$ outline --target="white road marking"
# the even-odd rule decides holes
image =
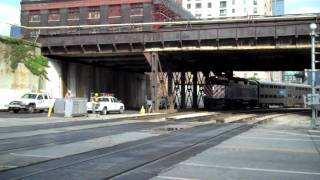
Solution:
[[[276,169],[263,169],[257,168],[241,167],[229,166],[211,165],[202,164],[192,163],[180,163],[181,165],[192,166],[202,167],[213,168],[227,169],[238,170],[251,171],[262,172],[279,173],[294,174],[311,175],[320,176],[320,173],[316,172],[312,172],[298,171],[282,170]]]
[[[157,176],[157,178],[165,179],[178,180],[198,180],[196,179],[184,178],[176,177],[162,176]]]
[[[259,137],[242,136],[238,136],[235,138],[250,139],[254,139],[269,140],[273,140],[288,141],[301,141],[308,142],[312,142],[317,141],[315,142],[320,142],[320,140],[309,140],[301,139],[285,138],[275,138]]]

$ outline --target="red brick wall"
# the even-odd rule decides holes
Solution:
[[[71,8],[76,7],[83,7],[94,6],[109,5],[124,4],[141,3],[148,2],[152,2],[152,0],[107,0],[109,1],[103,0],[77,0],[73,1],[63,2],[41,3],[23,4],[21,9],[24,11],[36,10],[51,9]]]

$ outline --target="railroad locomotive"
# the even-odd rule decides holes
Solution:
[[[208,109],[218,107],[227,108],[252,107],[250,108],[259,107],[266,108],[274,105],[284,107],[303,107],[304,103],[303,96],[311,92],[310,86],[301,84],[275,83],[277,82],[267,82],[250,80],[239,78],[226,79],[226,78],[211,77],[206,83],[204,90],[204,107]]]

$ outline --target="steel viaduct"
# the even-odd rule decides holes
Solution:
[[[51,58],[76,63],[93,64],[119,71],[141,73],[150,72],[151,78],[151,96],[156,108],[161,93],[167,94],[171,102],[179,94],[180,107],[184,108],[189,103],[195,108],[199,107],[199,103],[202,96],[203,85],[207,77],[217,73],[223,73],[231,77],[233,70],[246,70],[282,71],[289,70],[301,71],[310,68],[310,31],[309,25],[316,22],[320,27],[320,14],[305,15],[270,17],[257,17],[241,19],[220,19],[212,20],[169,22],[163,23],[159,22],[155,24],[151,23],[122,24],[64,27],[47,27],[52,29],[56,28],[77,29],[77,33],[50,34],[40,33],[38,41],[42,44],[42,53]],[[162,28],[152,31],[121,31],[121,27],[128,26],[137,30],[136,26],[152,26],[156,25]],[[99,30],[92,32],[87,30],[93,28]],[[162,89],[161,81],[166,83]],[[112,33],[107,28],[112,28]]]

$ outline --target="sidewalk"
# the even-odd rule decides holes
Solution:
[[[259,125],[244,133],[232,138],[193,157],[172,167],[168,170],[158,175],[155,179],[188,179],[186,180],[195,179],[207,180],[217,179],[221,180],[230,179],[230,180],[237,179],[249,180],[264,179],[268,180],[272,179],[287,180],[301,179],[310,180],[320,180],[320,130],[309,130],[309,117],[293,114],[276,118],[268,124]]]

